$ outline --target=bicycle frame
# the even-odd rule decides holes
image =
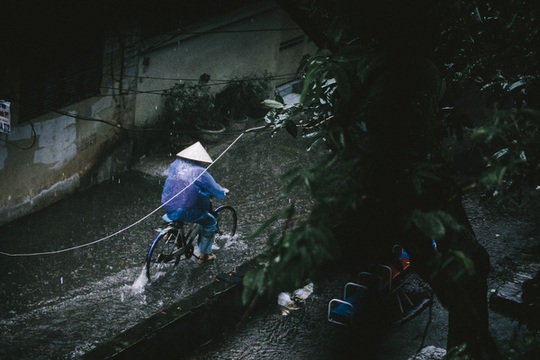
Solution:
[[[158,234],[153,240],[146,255],[147,270],[147,274],[150,280],[150,275],[152,264],[167,263],[173,261],[176,266],[183,255],[187,260],[193,256],[195,245],[195,239],[200,240],[199,227],[198,223],[188,223],[180,221],[174,221],[165,216],[164,217],[165,222],[161,227],[157,228]],[[224,214],[230,214],[232,221],[226,221],[225,224],[231,224],[233,227],[227,226],[221,229],[227,229],[225,233],[231,234],[233,237],[236,230],[237,218],[235,210],[229,205],[221,205],[215,208],[210,204],[209,213],[216,217],[217,223],[217,231],[219,232],[220,224]],[[227,215],[224,218],[229,219]],[[222,246],[224,242],[223,243],[217,246]]]
[[[177,221],[172,221],[167,223],[165,228],[161,229],[161,228],[156,229],[158,232],[157,236],[154,239],[149,250],[155,249],[154,248],[160,238],[166,234],[171,230],[178,230],[179,237],[180,237],[182,242],[182,246],[190,245],[196,237],[191,237],[189,243],[185,240],[191,235],[185,233],[185,227],[186,223]],[[211,202],[209,211],[212,215],[217,216],[217,212],[225,205],[221,205],[214,209]],[[150,250],[147,254],[147,262],[149,259]]]

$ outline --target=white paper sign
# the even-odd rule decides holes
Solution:
[[[11,129],[10,124],[10,102],[4,101],[5,100],[0,100],[0,133],[5,133],[9,134]]]

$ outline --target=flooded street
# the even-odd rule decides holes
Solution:
[[[248,235],[273,213],[294,201],[300,218],[309,211],[310,201],[304,193],[297,191],[287,196],[282,191],[286,184],[280,180],[281,175],[293,166],[305,166],[316,159],[320,153],[306,151],[308,144],[281,133],[270,139],[270,133],[249,133],[237,142],[210,170],[218,182],[232,191],[225,202],[235,207],[239,216],[238,233],[218,254],[218,260],[201,268],[193,259],[183,260],[156,281],[148,282],[144,272],[145,256],[163,212],[158,207],[166,169],[174,156],[161,152],[150,153],[136,164],[133,170],[0,228],[0,251],[21,256],[0,256],[0,332],[0,359],[75,359],[213,281],[218,273],[231,270],[256,256],[264,247],[266,238],[248,239]],[[339,269],[329,269],[325,278],[315,284],[314,291],[298,309],[285,316],[275,302],[261,304],[240,323],[230,325],[230,331],[190,354],[178,354],[177,358],[216,359],[315,359],[346,358],[347,350],[362,351],[363,347],[347,329],[327,322],[326,315],[328,301],[341,295],[343,285],[355,275]],[[492,258],[493,271],[489,280],[490,288],[498,287],[515,272],[537,269],[540,244],[538,207],[492,207],[477,194],[465,198],[465,205],[479,239],[487,248]],[[361,335],[379,355],[379,359],[394,360],[405,359],[422,345],[446,346],[446,313],[435,300],[431,311],[418,312],[407,322],[394,322],[380,331],[368,331]],[[507,336],[517,324],[511,319],[490,310],[492,328],[496,336]],[[429,287],[413,278],[407,289],[415,300],[429,297]],[[235,139],[232,135],[228,140],[208,148],[214,160]],[[424,340],[423,335],[429,322],[429,332]]]
[[[3,256],[0,265],[0,289],[2,301],[0,305],[0,359],[70,359],[79,357],[97,345],[129,328],[165,307],[213,281],[218,272],[229,271],[260,253],[266,240],[248,241],[245,237],[275,211],[292,201],[296,202],[300,213],[308,208],[306,197],[297,192],[292,199],[283,195],[280,191],[284,185],[279,178],[290,166],[304,164],[317,155],[305,152],[306,144],[299,143],[286,135],[273,140],[268,132],[259,135],[247,134],[211,168],[211,174],[222,184],[232,191],[226,203],[235,206],[239,217],[238,234],[218,252],[218,260],[203,267],[199,266],[193,258],[181,262],[156,281],[148,284],[144,271],[144,259],[149,246],[155,235],[154,228],[160,224],[163,211],[157,210],[164,180],[159,174],[165,171],[173,158],[170,154],[159,153],[143,158],[138,166],[140,171],[131,171],[85,191],[80,192],[45,209],[0,228],[1,251],[21,256]],[[209,152],[215,158],[223,151],[227,142],[210,148]],[[270,155],[280,161],[269,161]]]
[[[181,296],[182,287],[175,288],[163,298],[149,287],[144,286],[146,280],[142,275],[144,255],[152,234],[151,229],[157,222],[157,215],[123,233],[90,246],[55,254],[2,258],[0,279],[2,295],[0,327],[2,331],[0,355],[3,359],[75,358],[98,343],[157,311],[171,297]],[[55,251],[82,245],[102,238],[128,225],[131,220],[144,215],[144,207],[159,195],[159,183],[145,178],[137,173],[129,173],[112,181],[75,195],[35,214],[4,226],[0,231],[4,251],[20,254]]]

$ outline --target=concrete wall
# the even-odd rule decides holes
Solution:
[[[0,225],[4,224],[51,204],[76,191],[82,187],[97,183],[127,168],[130,161],[131,149],[130,140],[125,131],[104,122],[118,123],[130,127],[133,123],[135,104],[133,95],[128,96],[119,94],[136,85],[135,78],[138,60],[131,53],[134,49],[120,48],[118,39],[107,39],[104,44],[104,70],[101,95],[71,105],[52,113],[49,113],[19,125],[14,124],[9,135],[4,134],[0,135],[4,141],[0,142]],[[125,76],[121,87],[118,75],[121,71]],[[127,59],[122,65],[118,59]],[[131,35],[132,40],[139,37]]]
[[[273,1],[261,2],[183,30],[181,34],[174,35],[168,34],[141,42],[135,32],[122,39],[107,39],[104,45],[103,64],[104,69],[101,95],[60,109],[60,113],[50,113],[20,125],[13,125],[11,135],[1,135],[0,148],[0,226],[50,204],[86,186],[97,183],[127,169],[132,161],[132,156],[142,156],[148,143],[153,141],[152,132],[133,132],[124,130],[133,126],[147,128],[155,126],[163,112],[160,93],[182,79],[198,79],[203,72],[211,76],[210,82],[216,92],[233,76],[257,75],[265,71],[275,75],[290,74],[291,80],[303,54],[316,50],[294,23]],[[292,38],[300,39],[295,46],[280,51],[280,44]],[[279,78],[274,85],[289,81],[287,76]],[[119,125],[112,126],[100,120]]]
[[[274,86],[292,79],[303,55],[316,52],[316,48],[294,22],[272,0],[244,8],[188,29],[174,36],[168,35],[161,38],[152,39],[144,44],[140,58],[139,78],[136,117],[136,121],[139,126],[147,126],[157,122],[163,111],[163,100],[159,93],[182,81],[197,81],[202,74],[210,75],[210,84],[214,92],[219,91],[228,80],[236,76],[252,76],[260,75],[264,72],[279,76],[279,80],[275,81]],[[302,37],[302,42],[293,47],[280,51],[280,44],[286,40]]]

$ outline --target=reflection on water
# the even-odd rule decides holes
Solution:
[[[178,265],[163,269],[162,276],[148,283],[144,262],[147,249],[154,237],[153,228],[160,220],[158,213],[140,225],[118,236],[92,246],[51,255],[23,257],[3,257],[0,266],[0,286],[2,297],[0,308],[0,359],[70,359],[79,357],[97,345],[131,327],[169,305],[209,283],[220,269],[228,270],[246,260],[246,244],[241,234],[227,240],[223,249],[216,249],[219,259],[213,264],[199,266],[193,257],[187,261],[184,257]],[[72,247],[88,243],[124,227],[133,219],[137,219],[155,207],[161,191],[161,184],[138,173],[127,173],[120,179],[96,187],[29,217],[0,228],[3,250],[13,253],[39,252]]]
[[[3,334],[1,351],[3,359],[33,359],[57,357],[62,358],[75,358],[82,351],[87,351],[104,339],[118,332],[135,324],[139,319],[150,315],[164,304],[158,299],[153,299],[138,287],[126,284],[127,280],[135,278],[141,268],[132,268],[104,278],[100,281],[66,293],[62,296],[41,301],[33,305],[31,310],[14,314],[0,321],[0,328]]]
[[[241,359],[245,360],[302,359],[318,360],[335,359],[365,359],[400,360],[407,359],[419,350],[423,344],[446,348],[448,325],[447,313],[436,299],[429,311],[407,313],[396,323],[385,327],[387,314],[376,314],[383,306],[373,308],[374,322],[361,327],[355,332],[349,328],[329,323],[327,319],[327,306],[330,299],[343,296],[343,288],[346,283],[357,278],[357,273],[340,272],[329,269],[323,278],[316,282],[312,294],[303,302],[294,302],[292,293],[281,293],[277,300],[279,307],[274,303],[262,305],[229,333],[203,346],[191,355],[198,360],[216,360]],[[502,207],[486,202],[481,194],[470,194],[464,198],[464,204],[476,234],[490,254],[492,270],[488,279],[489,288],[493,289],[507,281],[509,272],[535,272],[539,265],[538,260],[540,245],[540,204],[536,203],[522,208],[512,206]],[[512,338],[516,325],[516,321],[490,310],[490,329],[497,339]],[[416,305],[430,294],[429,287],[414,274],[403,288]],[[394,309],[399,309],[395,303]]]
[[[100,343],[135,325],[143,319],[147,318],[176,301],[207,284],[204,279],[212,279],[216,266],[201,267],[193,259],[181,261],[179,265],[165,269],[156,280],[148,283],[145,266],[141,265],[122,270],[81,287],[66,291],[58,296],[27,303],[24,310],[22,306],[18,311],[11,310],[0,319],[0,330],[3,334],[1,342],[0,359],[48,359],[52,356],[60,358],[77,358]],[[221,253],[224,259],[235,255]],[[226,261],[222,260],[219,266],[228,266]],[[63,285],[59,281],[58,288]]]
[[[317,156],[315,152],[305,153],[306,146],[286,135],[273,137],[251,134],[246,136],[212,168],[212,175],[232,191],[227,202],[235,207],[238,214],[238,233],[217,251],[217,260],[199,267],[193,256],[190,260],[182,259],[178,265],[166,270],[160,278],[150,282],[146,280],[144,265],[146,252],[155,235],[154,228],[162,223],[160,210],[131,228],[133,223],[145,217],[158,206],[164,180],[144,175],[136,171],[128,172],[86,191],[82,191],[39,212],[0,227],[0,250],[11,254],[53,251],[84,245],[128,227],[128,230],[106,240],[86,247],[51,255],[24,257],[0,257],[0,359],[68,359],[75,358],[214,280],[218,273],[229,271],[260,253],[265,244],[265,239],[247,240],[247,236],[277,210],[295,200],[299,217],[310,207],[305,194],[300,191],[287,195],[280,192],[286,185],[279,181],[280,176],[295,165],[304,165]],[[272,160],[267,154],[272,151]]]

